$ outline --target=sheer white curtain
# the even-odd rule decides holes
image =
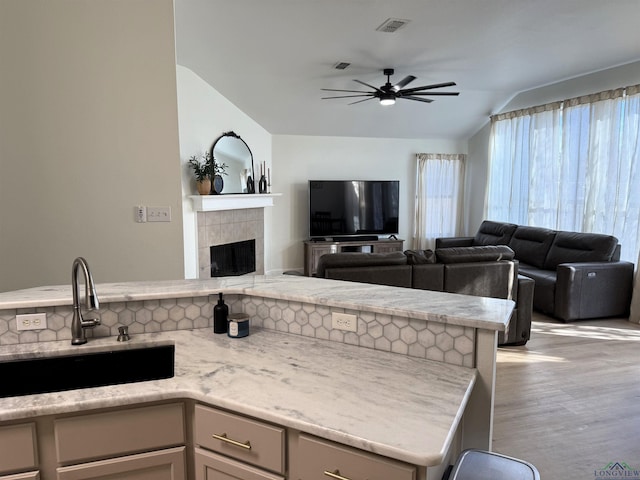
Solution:
[[[636,263],[640,246],[640,93],[637,86],[601,93],[493,117],[490,148],[489,181],[487,195],[487,218],[515,223],[563,230],[604,233],[617,236],[622,246],[621,258]]]
[[[434,249],[436,237],[445,237],[460,235],[463,216],[463,202],[464,172],[466,155],[460,154],[417,154],[417,163],[415,215],[413,249]]]
[[[494,220],[529,225],[547,225],[555,223],[553,217],[558,204],[561,187],[558,175],[561,157],[560,103],[555,103],[548,106],[505,114],[491,124],[489,181],[487,193],[487,218]]]

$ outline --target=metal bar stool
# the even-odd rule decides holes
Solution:
[[[445,473],[443,480],[540,480],[539,472],[533,465],[525,461],[502,455],[497,453],[474,449],[470,449],[462,452],[451,469]]]

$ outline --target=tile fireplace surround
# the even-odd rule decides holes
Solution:
[[[197,213],[198,251],[198,279],[211,278],[211,268],[210,247],[229,243],[255,239],[256,263],[256,274],[260,275],[264,274],[264,208],[247,208],[243,209],[209,211],[205,212],[201,211]]]

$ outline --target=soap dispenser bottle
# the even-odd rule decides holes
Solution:
[[[222,293],[219,293],[219,299],[217,304],[214,308],[214,333],[218,334],[227,333],[228,323],[228,306],[224,302]]]

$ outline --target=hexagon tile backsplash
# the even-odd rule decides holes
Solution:
[[[475,328],[451,325],[369,312],[363,312],[306,303],[240,295],[226,295],[225,300],[231,313],[245,312],[250,316],[251,326],[333,341],[469,367],[474,367]],[[102,324],[94,329],[87,332],[87,337],[118,336],[118,326],[127,325],[131,335],[154,332],[200,328],[213,328],[213,308],[217,300],[217,295],[200,297],[122,302],[101,304],[100,313]],[[41,342],[71,339],[72,306],[30,309],[0,310],[0,345]],[[17,332],[15,315],[24,313],[47,313],[47,329]],[[357,332],[344,331],[332,328],[332,316],[333,312],[357,315]]]

